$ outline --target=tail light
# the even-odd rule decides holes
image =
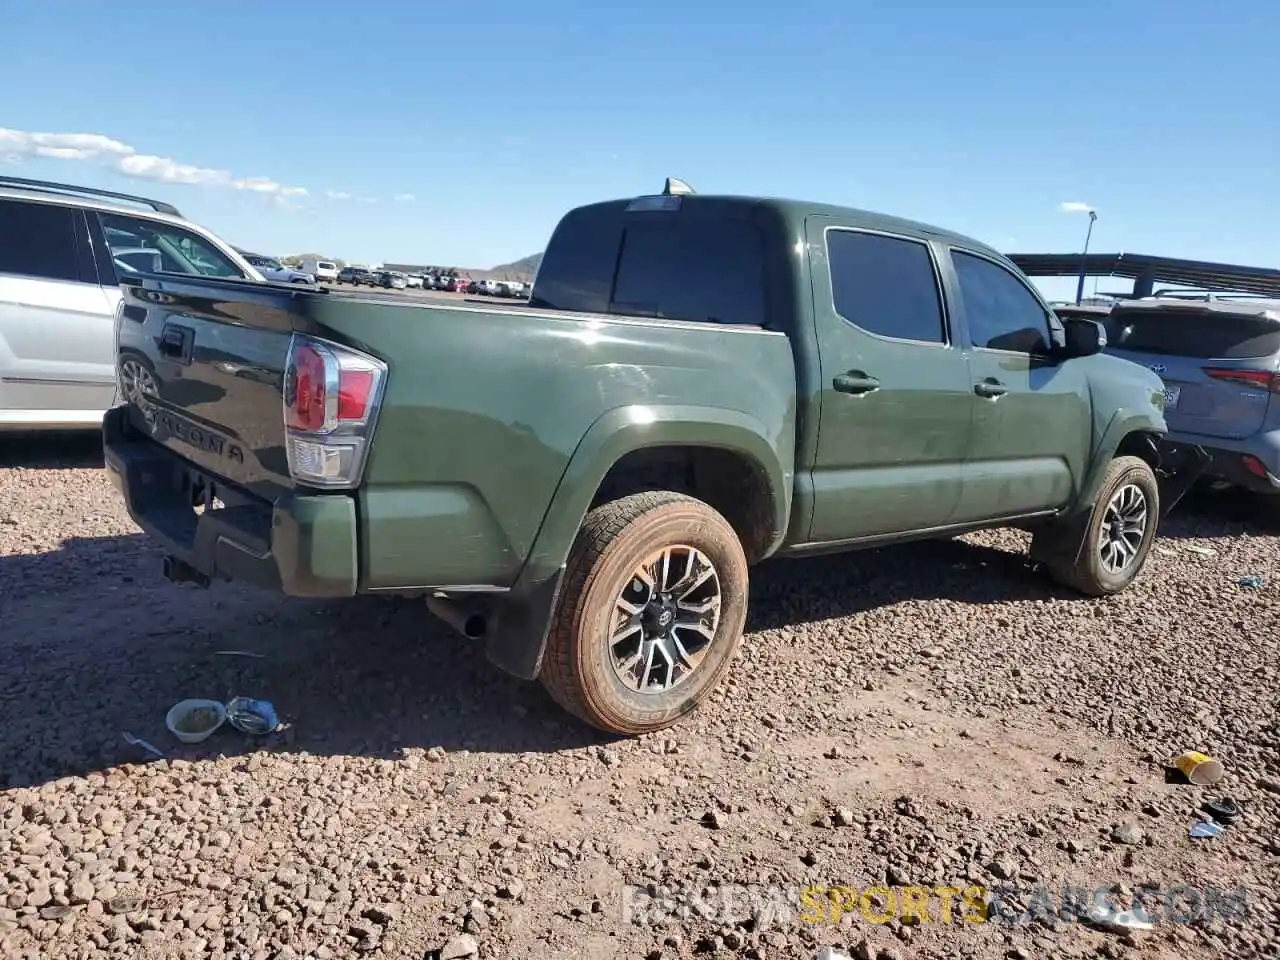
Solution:
[[[1267,371],[1220,368],[1207,368],[1202,368],[1206,375],[1216,380],[1244,385],[1267,391],[1274,394],[1280,394],[1280,374]]]
[[[1243,455],[1242,460],[1243,466],[1251,473],[1260,478],[1270,480],[1269,473],[1266,467],[1257,457],[1250,455]]]
[[[387,366],[377,359],[339,345],[296,334],[292,338],[284,374],[283,407],[288,465],[292,478],[300,483],[324,488],[352,488],[359,484],[386,380]]]

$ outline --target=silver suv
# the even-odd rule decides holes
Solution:
[[[1107,330],[1108,352],[1148,367],[1163,379],[1165,387],[1165,417],[1170,429],[1167,439],[1172,450],[1180,444],[1201,446],[1213,459],[1206,472],[1207,478],[1263,494],[1280,495],[1280,300],[1244,295],[1183,292],[1179,291],[1137,300],[1120,300],[1102,320]],[[1280,504],[1279,497],[1268,501],[1272,508]]]
[[[121,275],[140,272],[199,274],[264,282],[264,277],[226,242],[182,217],[177,209],[163,202],[104,190],[0,176],[0,431],[98,427],[106,410],[116,402],[118,384],[127,378],[123,365],[117,377],[114,343],[115,315],[121,296],[118,285]]]

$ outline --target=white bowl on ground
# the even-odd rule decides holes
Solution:
[[[226,721],[226,710],[224,705],[218,701],[205,699],[188,699],[175,704],[169,711],[166,717],[166,725],[171,733],[181,741],[190,744],[201,742],[207,738]],[[196,729],[187,721],[196,711],[209,711],[213,714],[211,723]]]

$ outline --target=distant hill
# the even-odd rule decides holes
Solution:
[[[539,252],[525,257],[511,263],[499,265],[490,269],[489,273],[499,275],[507,273],[532,277],[539,265],[543,254]]]
[[[335,263],[339,270],[346,265],[345,261],[339,258],[326,256],[322,254],[314,253],[301,253],[278,258],[282,264],[295,268],[308,259],[322,260]]]

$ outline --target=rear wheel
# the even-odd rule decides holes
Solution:
[[[1080,523],[1069,543],[1083,543],[1074,559],[1054,559],[1047,564],[1050,575],[1059,582],[1089,596],[1104,596],[1122,592],[1136,578],[1144,565],[1157,529],[1160,508],[1158,482],[1150,466],[1139,457],[1123,456],[1113,460],[1109,466],[1092,509]]]
[[[722,679],[742,638],[748,594],[748,567],[740,541],[724,517],[702,501],[675,492],[655,491],[623,497],[592,510],[585,519],[568,559],[563,590],[554,613],[540,679],[560,706],[594,726],[612,734],[637,735],[667,727],[697,707]]]

